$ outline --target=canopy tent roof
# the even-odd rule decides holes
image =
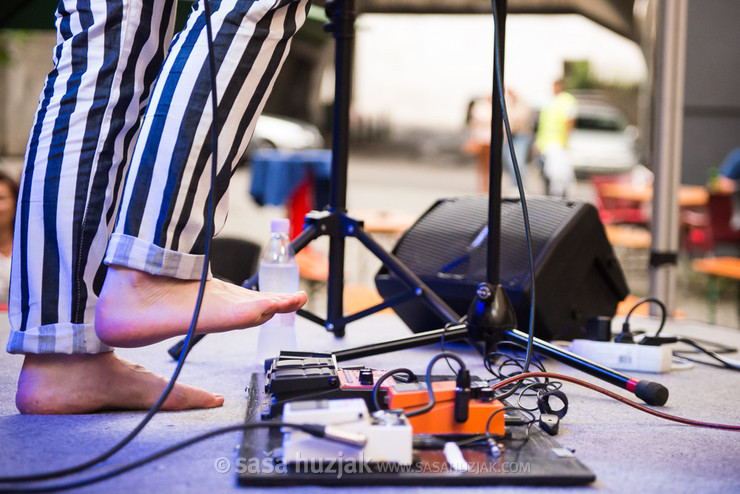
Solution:
[[[507,5],[509,13],[550,14],[578,13],[632,40],[637,40],[637,32],[633,18],[633,8],[634,0],[509,0]],[[357,0],[356,5],[361,12],[376,13],[390,13],[437,14],[441,13],[456,14],[485,13],[491,12],[491,0]],[[49,29],[54,28],[54,13],[59,0],[4,0],[0,5],[0,28]],[[192,0],[179,0],[178,16],[186,16]],[[323,0],[319,0],[315,4],[323,4]]]

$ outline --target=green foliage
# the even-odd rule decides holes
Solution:
[[[586,60],[580,60],[578,61],[568,61],[564,62],[564,82],[565,88],[569,90],[586,89],[595,89],[597,85],[597,82],[590,69],[590,63]]]
[[[18,40],[22,41],[28,38],[28,34],[23,30],[11,30],[0,30],[0,66],[9,66],[14,61],[12,46],[13,43]]]
[[[564,75],[565,88],[569,90],[611,90],[624,92],[635,91],[639,88],[639,83],[627,83],[616,81],[606,81],[599,79],[591,70],[589,60],[564,61]]]

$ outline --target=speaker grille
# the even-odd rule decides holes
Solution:
[[[574,337],[590,316],[614,315],[617,304],[629,292],[622,271],[609,243],[595,207],[588,203],[549,197],[532,197],[527,200],[530,222],[536,283],[535,332],[540,337]],[[439,200],[405,233],[393,250],[395,256],[444,300],[459,314],[466,313],[474,297],[477,284],[486,280],[488,261],[488,198],[483,195]],[[531,281],[520,200],[503,200],[501,207],[501,238],[499,279],[516,310],[520,330],[528,330]],[[418,300],[412,300],[393,307],[399,316],[416,332],[441,327],[445,322],[431,312]],[[385,299],[400,292],[405,287],[396,276],[383,267],[376,276],[378,291]]]
[[[399,241],[393,253],[416,274],[423,277],[434,277],[442,279],[465,279],[484,280],[486,275],[488,243],[487,225],[488,215],[488,196],[468,196],[437,201]],[[526,239],[521,233],[523,229],[522,207],[519,200],[503,200],[501,211],[501,278],[516,286],[529,277],[528,257],[522,254],[527,248]],[[583,203],[571,202],[545,197],[534,197],[527,201],[532,237],[533,256],[536,265],[541,254],[546,251],[551,237],[556,236],[563,227],[569,223]]]

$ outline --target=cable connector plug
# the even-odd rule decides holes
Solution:
[[[629,323],[625,321],[622,326],[622,332],[618,334],[615,338],[614,342],[616,343],[635,344],[633,332],[631,332]]]
[[[488,437],[486,442],[488,446],[491,457],[495,460],[499,458],[502,454],[503,444],[499,442],[496,438],[492,437]]]
[[[658,346],[666,344],[676,343],[680,340],[676,337],[670,337],[650,336],[646,336],[639,341],[639,345],[654,346]]]
[[[465,368],[461,368],[457,376],[456,383],[456,389],[454,397],[454,418],[457,423],[463,423],[467,421],[469,417],[469,402],[471,398],[471,378],[469,370]]]
[[[298,428],[312,435],[321,438],[357,447],[364,447],[367,443],[368,438],[366,434],[349,431],[340,427],[329,425],[325,426],[313,424],[303,424]]]

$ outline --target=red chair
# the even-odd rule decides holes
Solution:
[[[691,255],[702,257],[713,253],[714,249],[714,244],[711,232],[711,223],[708,211],[702,209],[698,211],[692,210],[681,211],[680,217],[681,231],[681,244],[683,249]]]
[[[727,243],[736,245],[740,245],[740,230],[734,230],[731,225],[731,221],[733,214],[733,198],[731,194],[710,194],[708,205],[711,233],[714,243]]]
[[[649,216],[642,207],[642,203],[638,201],[610,197],[606,197],[603,193],[604,186],[607,184],[620,183],[631,183],[632,179],[631,175],[627,174],[619,174],[617,175],[592,175],[590,179],[596,191],[596,204],[602,223],[607,224],[612,224],[623,223],[645,225],[649,223]]]
[[[740,254],[740,230],[734,230],[731,225],[731,220],[733,213],[733,199],[731,194],[710,193],[707,205],[706,212],[699,212],[687,211],[682,213],[682,223],[686,228],[686,232],[684,246],[688,251],[705,255],[716,255],[718,248],[726,253],[736,255]],[[726,252],[728,246],[731,252]]]

